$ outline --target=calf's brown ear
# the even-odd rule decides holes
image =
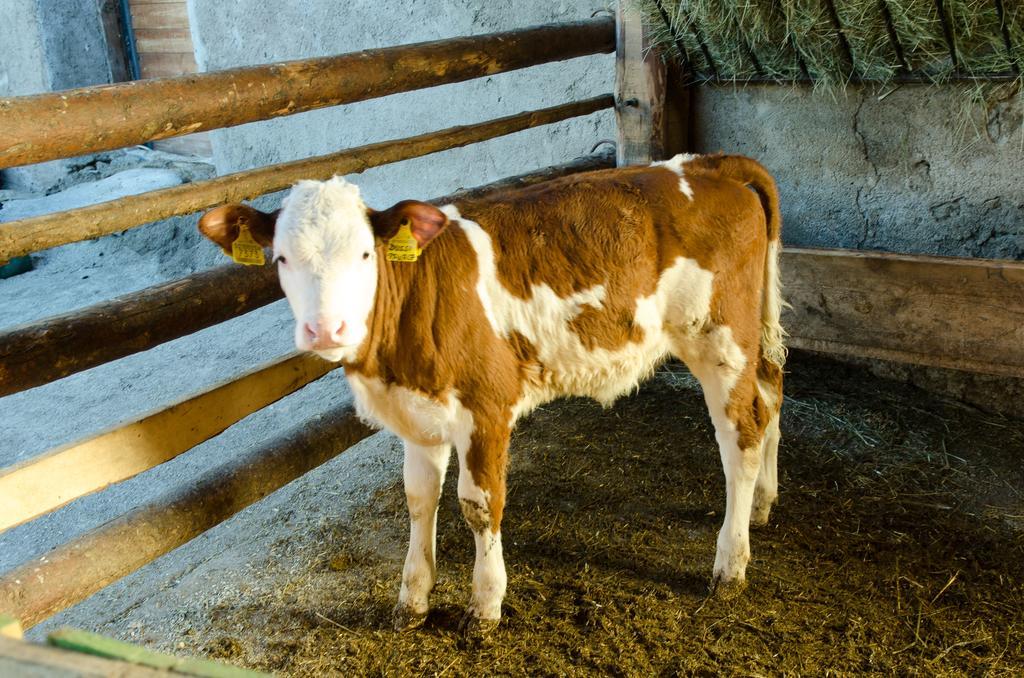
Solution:
[[[229,256],[232,251],[232,244],[238,238],[242,225],[246,225],[256,242],[265,247],[272,247],[276,220],[280,210],[270,213],[266,213],[243,204],[236,203],[222,206],[205,213],[198,222],[198,229],[203,235],[216,244]]]
[[[435,206],[428,203],[411,200],[406,200],[397,203],[389,209],[382,211],[368,210],[368,216],[376,237],[387,240],[393,237],[403,225],[408,225],[413,236],[421,249],[425,247],[447,227],[448,217]]]

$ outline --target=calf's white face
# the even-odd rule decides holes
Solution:
[[[301,181],[294,186],[277,213],[265,213],[243,204],[228,204],[207,212],[199,221],[198,229],[230,256],[235,242],[245,230],[263,247],[272,246],[281,284],[295,317],[295,343],[299,350],[315,352],[323,358],[334,361],[352,360],[369,333],[368,322],[376,300],[379,261],[378,248],[406,227],[420,249],[425,248],[448,224],[448,217],[432,204],[411,200],[404,200],[383,211],[370,210],[362,201],[358,188],[339,177],[326,181]]]
[[[358,347],[368,334],[368,320],[374,303],[377,284],[377,266],[376,243],[368,212],[356,186],[337,177],[325,182],[304,181],[297,184],[283,202],[274,233],[273,246],[281,284],[295,317],[295,342],[298,349],[315,352],[325,359],[336,361],[354,357]]]

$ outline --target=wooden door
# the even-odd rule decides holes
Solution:
[[[169,77],[198,72],[187,10],[187,0],[128,0],[142,79]],[[205,134],[197,134],[155,142],[153,148],[176,153],[207,156],[211,154],[210,138]]]

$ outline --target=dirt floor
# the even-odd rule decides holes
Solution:
[[[176,649],[288,675],[774,675],[779,674],[1020,675],[1024,670],[1024,432],[1020,422],[993,417],[830,362],[803,357],[793,361],[787,384],[780,458],[781,498],[769,526],[753,533],[748,589],[731,601],[708,596],[708,580],[725,499],[718,455],[699,391],[681,368],[669,366],[637,394],[606,412],[587,400],[563,401],[547,406],[522,422],[513,441],[509,501],[503,530],[509,583],[502,625],[483,642],[466,642],[456,630],[471,583],[472,541],[458,514],[454,472],[449,475],[439,521],[439,581],[425,628],[399,635],[389,628],[405,549],[407,525],[402,488],[396,481],[383,486],[351,519],[325,523],[318,533],[279,537],[266,551],[285,552],[302,567],[264,569],[268,581],[222,596],[201,621],[192,615]]]

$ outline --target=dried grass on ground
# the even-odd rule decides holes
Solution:
[[[456,630],[471,579],[472,541],[458,514],[453,472],[445,489],[440,519],[440,579],[425,628],[400,635],[390,631],[390,613],[398,589],[407,531],[402,489],[397,483],[379,492],[354,521],[327,525],[316,535],[292,535],[276,547],[302,552],[305,568],[265,572],[275,585],[220,602],[206,624],[190,628],[186,652],[200,652],[288,675],[675,675],[872,673],[910,675],[1020,675],[1024,670],[1024,435],[1020,422],[994,417],[840,365],[802,357],[791,362],[783,424],[784,441],[780,456],[782,496],[769,527],[753,532],[749,588],[734,601],[707,597],[707,584],[724,503],[719,457],[698,389],[679,367],[670,366],[638,393],[605,412],[588,400],[563,401],[544,407],[522,423],[513,441],[509,503],[504,529],[510,585],[503,624],[483,645],[466,645]]]

